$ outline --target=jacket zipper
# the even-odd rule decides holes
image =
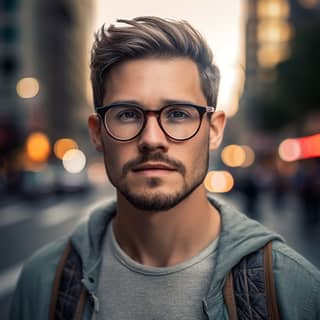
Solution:
[[[91,320],[95,320],[98,312],[99,312],[100,308],[99,300],[97,296],[92,292],[89,292],[91,298],[93,302],[93,311],[92,315]]]

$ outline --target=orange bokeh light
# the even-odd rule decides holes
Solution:
[[[223,162],[227,165],[231,167],[237,167],[242,166],[246,159],[246,156],[245,151],[241,146],[237,145],[228,145],[222,150],[221,157]]]
[[[56,141],[53,148],[55,154],[57,158],[62,160],[66,152],[72,149],[78,149],[78,145],[74,140],[67,138],[63,138]]]
[[[38,162],[43,162],[47,161],[51,151],[51,148],[50,143],[48,138],[44,133],[38,132],[34,132],[27,138],[26,145],[26,152],[28,157],[31,161]]]
[[[225,171],[209,171],[205,179],[204,184],[206,188],[209,192],[222,193],[228,192],[229,191],[233,188],[234,184],[234,180],[232,176],[229,172]]]

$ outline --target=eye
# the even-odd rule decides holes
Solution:
[[[175,107],[169,107],[165,112],[165,119],[168,121],[185,121],[193,118],[193,114],[190,109],[191,108],[185,107],[173,106]]]
[[[176,118],[184,118],[188,117],[188,114],[186,112],[179,110],[173,110],[175,111],[171,111],[169,115],[169,117]]]
[[[115,112],[115,117],[118,121],[125,122],[132,122],[140,120],[142,118],[142,114],[140,110],[133,108],[116,108],[118,109],[116,113]]]

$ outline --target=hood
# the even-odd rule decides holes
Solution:
[[[81,258],[83,273],[83,283],[91,293],[97,289],[97,281],[101,264],[102,257],[101,256],[101,249],[106,228],[116,213],[116,201],[112,199],[100,203],[89,209],[89,219],[80,224],[80,225],[71,236],[71,242]]]
[[[272,232],[256,221],[249,218],[231,206],[214,197],[208,196],[209,200],[213,206],[217,208],[221,215],[222,221],[222,225],[217,248],[216,265],[208,295],[208,299],[213,298],[221,292],[224,282],[225,277],[229,271],[246,255],[253,252],[262,247],[268,242],[272,240],[283,240],[278,234]],[[93,209],[91,209],[89,220],[83,223],[76,229],[71,238],[72,243],[82,259],[84,276],[86,278],[98,279],[101,262],[101,247],[103,243],[103,237],[108,224],[116,213],[116,200],[109,200],[98,205]],[[86,286],[92,291],[96,290],[97,281],[86,283]]]
[[[238,210],[222,201],[212,197],[209,197],[210,202],[217,208],[221,215],[222,221],[222,225],[217,248],[216,263],[216,267],[212,279],[208,294],[208,299],[215,299],[215,297],[221,293],[227,273],[245,256],[259,249],[272,240],[278,240],[283,241],[281,236],[271,231],[255,220],[249,218]]]

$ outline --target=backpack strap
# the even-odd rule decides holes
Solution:
[[[264,281],[266,289],[266,298],[267,300],[268,308],[270,319],[274,320],[278,320],[280,319],[276,295],[274,276],[272,268],[272,242],[270,241],[264,248]]]
[[[81,259],[73,247],[70,240],[68,242],[57,266],[54,280],[52,290],[50,306],[50,312],[49,319],[52,320],[68,320],[66,319],[80,320],[82,316],[87,298],[87,291],[81,282],[82,274],[82,268]]]
[[[229,320],[238,320],[237,313],[237,308],[235,299],[234,290],[233,277],[232,272],[229,272],[226,280],[223,293],[224,295],[225,302],[227,306],[229,316]]]
[[[230,320],[242,320],[255,319],[276,320],[280,319],[277,305],[272,266],[272,243],[270,242],[262,248],[246,256],[228,273],[223,291],[229,317]]]

